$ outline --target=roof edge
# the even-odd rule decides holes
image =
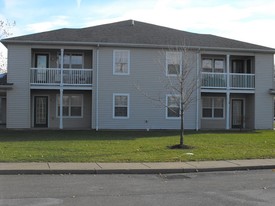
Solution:
[[[180,47],[181,45],[168,45],[148,44],[142,44],[122,43],[116,43],[96,42],[80,42],[60,41],[50,41],[52,42],[44,41],[45,42],[37,41],[31,41],[11,40],[1,40],[0,42],[6,46],[9,44],[28,44],[49,45],[79,45],[84,46],[86,45],[100,47],[100,46],[105,47],[111,46],[118,47],[124,47],[145,48],[169,48]],[[196,50],[212,50],[221,51],[225,50],[228,51],[249,52],[270,53],[271,53],[275,54],[275,49],[272,48],[268,49],[253,49],[237,48],[217,47],[204,47],[194,46],[182,45],[182,48],[183,47]]]

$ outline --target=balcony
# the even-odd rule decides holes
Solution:
[[[63,71],[62,72],[60,68],[31,68],[30,71],[30,85],[33,86],[49,86],[80,87],[91,87],[92,85],[92,74],[93,70],[91,69],[63,69]]]
[[[204,89],[227,89],[227,86],[229,89],[250,90],[254,90],[255,88],[255,74],[232,73],[226,74],[228,73],[218,73],[206,72],[202,72],[201,75],[201,88]]]

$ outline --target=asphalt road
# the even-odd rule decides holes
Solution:
[[[252,206],[275,206],[275,170],[257,170],[255,171],[221,172],[176,174],[156,175],[4,175],[0,176],[0,206],[53,206],[57,205],[76,206],[106,206],[110,205],[115,206],[144,206],[148,205],[153,206],[180,206],[184,205],[191,206],[207,206],[224,205],[229,206],[233,205]]]

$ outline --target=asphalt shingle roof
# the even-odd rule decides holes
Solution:
[[[67,28],[17,37],[2,40],[3,43],[16,42],[29,43],[27,42],[48,43],[61,43],[63,42],[67,44],[72,43],[106,44],[137,45],[141,45],[145,47],[156,46],[182,45],[190,47],[203,48],[237,49],[250,50],[261,50],[275,52],[275,49],[244,42],[207,34],[200,34],[183,31],[160,26],[142,22],[130,20],[84,28],[78,29],[71,29]]]

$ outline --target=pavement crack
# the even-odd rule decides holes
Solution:
[[[96,163],[96,165],[102,169],[103,168],[99,165],[101,164]]]

